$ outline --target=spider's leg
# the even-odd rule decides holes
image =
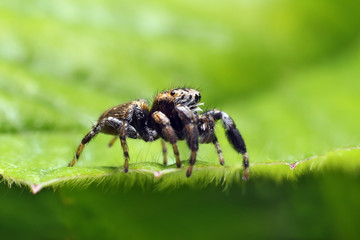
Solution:
[[[196,119],[194,114],[193,113],[188,107],[179,105],[175,107],[175,108],[184,126],[184,129],[183,129],[186,140],[188,145],[191,150],[191,154],[189,162],[190,164],[186,174],[187,177],[190,177],[194,165],[196,160],[196,157],[198,149],[198,141],[199,135],[197,127],[195,123],[196,123]]]
[[[206,116],[207,115],[199,115],[198,118],[198,122],[199,126],[198,127],[200,138],[200,143],[208,143],[212,142],[217,152],[220,164],[223,165],[225,164],[221,148],[214,131],[215,123],[215,122],[214,118],[210,115]]]
[[[112,138],[108,145],[109,148],[112,147],[115,142],[117,138],[117,136],[116,136]]]
[[[215,139],[214,137],[213,143],[217,151],[220,164],[223,165],[225,164],[221,148],[219,143],[215,135]]]
[[[241,153],[243,157],[243,163],[244,169],[243,176],[243,180],[248,180],[249,176],[249,160],[247,151],[245,143],[241,135],[234,122],[228,114],[222,111],[215,109],[214,109],[202,114],[207,116],[211,116],[216,120],[222,119],[223,127],[224,127],[226,131],[226,135],[228,140],[237,152]]]
[[[130,125],[128,125],[127,132],[127,136],[131,138],[138,138],[138,133],[134,127]],[[109,148],[112,147],[116,140],[118,136],[116,136],[112,138],[108,145]],[[116,125],[116,122],[115,123]]]
[[[104,128],[106,121],[105,119],[104,121],[103,121],[99,123],[95,126],[93,128],[82,140],[80,144],[77,149],[76,153],[73,159],[68,165],[69,167],[73,167],[77,160],[78,160],[85,145],[86,144],[100,132]]]
[[[179,153],[177,145],[177,137],[174,130],[171,125],[170,122],[170,121],[166,115],[159,111],[157,111],[152,114],[152,117],[154,120],[160,127],[162,131],[163,138],[167,141],[169,141],[172,145],[175,157],[176,157],[176,163],[178,168],[182,167],[181,166],[181,163],[179,155]]]
[[[163,140],[161,140],[162,147],[163,157],[163,163],[166,167],[167,163],[167,149],[166,142]]]
[[[126,122],[124,122],[124,123],[120,129],[119,137],[121,142],[121,144],[123,151],[125,160],[124,163],[124,172],[126,173],[128,172],[129,160],[128,148],[126,140],[128,127],[128,123]]]

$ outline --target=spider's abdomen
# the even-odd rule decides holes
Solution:
[[[99,123],[107,119],[111,120],[111,121],[114,126],[108,125],[110,124],[105,125],[102,131],[102,132],[106,134],[117,135],[119,132],[119,128],[123,125],[124,121],[129,122],[127,123],[132,124],[133,114],[137,112],[136,109],[141,109],[143,113],[144,112],[148,112],[148,106],[145,100],[135,100],[137,101],[133,101],[121,104],[108,109],[99,117],[98,122]],[[141,116],[137,116],[137,119],[141,119]]]
[[[104,112],[101,115],[98,120],[98,122],[100,122],[104,119],[110,117],[112,117],[121,120],[125,119],[126,114],[130,108],[134,103],[134,101],[130,102],[118,105],[108,109]]]
[[[132,112],[134,111],[134,108],[140,108],[144,111],[148,111],[148,107],[146,102],[144,101],[146,100],[135,100],[137,101],[133,101],[121,104],[108,109],[100,116],[98,120],[99,122],[104,119],[110,117],[111,117],[115,118],[119,120],[123,120],[127,119],[130,120],[129,117],[132,116]]]

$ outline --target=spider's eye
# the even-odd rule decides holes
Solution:
[[[201,95],[200,94],[196,94],[195,97],[195,99],[198,103],[201,99]]]
[[[170,93],[172,97],[173,96],[175,95],[175,91],[174,90]]]

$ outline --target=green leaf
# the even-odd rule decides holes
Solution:
[[[241,185],[241,157],[231,148],[219,123],[216,132],[225,157],[226,167],[220,166],[213,145],[201,145],[193,174],[189,179],[184,176],[189,152],[185,143],[180,143],[180,152],[184,167],[176,169],[173,156],[169,150],[170,166],[163,167],[160,143],[145,143],[140,140],[129,140],[131,162],[129,174],[122,173],[123,158],[119,144],[108,150],[106,146],[110,138],[101,134],[85,147],[83,154],[74,168],[67,167],[80,141],[103,111],[109,107],[138,98],[152,99],[157,91],[179,85],[201,88],[203,100],[208,109],[215,107],[225,111],[234,119],[247,144],[250,160],[251,181],[265,177],[275,181],[296,180],[299,175],[306,173],[320,173],[326,170],[344,170],[350,174],[358,170],[360,134],[359,120],[360,90],[360,46],[357,32],[351,27],[341,28],[359,22],[359,15],[351,4],[327,3],[321,8],[331,12],[331,19],[310,11],[306,3],[264,9],[257,5],[239,3],[239,9],[227,5],[188,3],[177,2],[157,7],[149,3],[141,3],[143,7],[139,8],[137,1],[120,4],[116,1],[107,3],[76,3],[64,2],[62,6],[37,4],[19,5],[14,1],[3,1],[0,5],[0,101],[0,173],[5,182],[27,186],[35,193],[46,187],[73,186],[86,186],[92,183],[104,183],[110,187],[120,185],[125,188],[137,185],[153,189],[174,189],[186,186],[195,188],[218,184],[225,189],[232,185]],[[291,27],[277,28],[285,14]],[[115,10],[114,5],[124,10],[121,15]],[[270,41],[265,44],[260,36]],[[320,34],[326,28],[328,35]],[[177,11],[170,13],[167,8]]]
[[[69,142],[64,134],[58,134],[54,136],[29,134],[19,141],[19,136],[13,137],[13,144],[9,144],[11,141],[11,137],[2,138],[2,142],[8,143],[0,149],[6,156],[12,156],[12,161],[1,160],[0,173],[5,181],[9,184],[23,185],[29,187],[33,193],[39,192],[42,188],[50,186],[55,187],[66,185],[73,187],[85,187],[93,183],[102,184],[112,187],[120,186],[126,189],[134,185],[142,186],[146,189],[174,189],[182,187],[200,188],[212,185],[220,185],[225,190],[231,186],[241,184],[242,167],[240,163],[227,166],[201,161],[197,162],[192,176],[188,179],[185,175],[187,162],[183,161],[183,167],[179,170],[175,164],[166,167],[159,163],[149,162],[142,162],[130,164],[130,171],[126,175],[117,163],[106,165],[105,161],[97,161],[99,153],[106,154],[103,150],[92,150],[94,163],[87,162],[72,168],[66,167],[67,159],[62,156],[70,155],[71,147],[65,143]],[[319,173],[331,170],[342,171],[352,174],[356,173],[360,167],[360,148],[339,149],[320,156],[316,156],[294,162],[277,162],[273,161],[253,163],[250,169],[252,182],[258,178],[267,178],[274,181],[296,180],[299,176],[310,173]],[[6,152],[6,149],[14,150]]]

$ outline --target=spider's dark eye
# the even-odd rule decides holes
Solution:
[[[201,95],[200,94],[196,94],[195,97],[195,99],[198,103],[201,99]]]
[[[175,91],[174,90],[170,93],[172,97],[173,96],[175,95]]]

